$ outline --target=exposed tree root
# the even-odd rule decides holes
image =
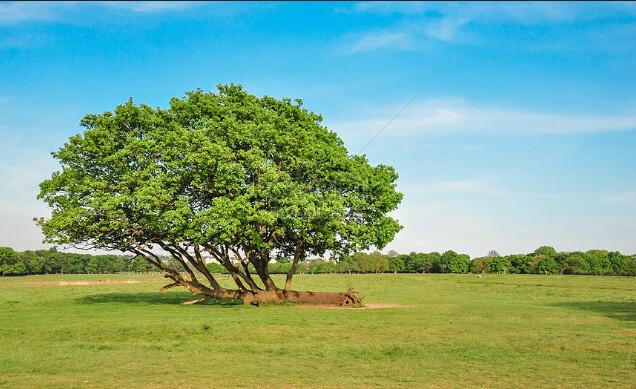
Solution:
[[[180,303],[183,305],[192,305],[208,300],[212,298],[213,297],[207,296],[196,299]]]

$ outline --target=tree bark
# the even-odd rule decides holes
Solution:
[[[281,289],[271,290],[262,290],[254,292],[243,290],[236,290],[224,289],[216,290],[207,288],[200,285],[186,285],[184,286],[194,294],[202,297],[182,303],[184,305],[192,305],[210,299],[240,301],[244,304],[257,305],[271,303],[280,303],[289,302],[299,304],[321,305],[326,306],[340,307],[347,306],[355,307],[363,305],[362,300],[357,291],[350,289],[346,292],[342,293],[332,292],[286,291]]]
[[[305,239],[301,239],[296,247],[292,264],[286,278],[284,290],[290,292],[292,283],[292,279],[296,271],[298,263],[300,259],[301,249]]]
[[[305,304],[331,306],[362,306],[362,299],[356,291],[350,288],[346,293],[328,292],[295,291],[289,290],[275,289],[277,290],[267,290],[254,293],[248,292],[241,299],[244,304],[260,305],[266,303],[278,303],[289,302],[301,304]]]

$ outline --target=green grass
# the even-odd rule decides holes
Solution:
[[[350,287],[358,288],[368,303],[404,304],[411,307],[359,310],[277,305],[259,307],[223,304],[182,306],[177,303],[193,298],[188,293],[174,289],[160,294],[153,291],[166,282],[158,275],[36,276],[0,279],[0,387],[268,387],[612,387],[634,387],[636,380],[636,278],[591,276],[542,276],[488,275],[484,280],[470,275],[297,275],[296,289],[343,291]],[[83,286],[34,286],[26,282],[116,279],[144,279],[142,284]]]

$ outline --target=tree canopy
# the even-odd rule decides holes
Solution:
[[[47,241],[51,243],[130,252],[140,255],[166,272],[171,279],[195,292],[202,290],[192,268],[204,274],[213,290],[221,289],[213,276],[206,270],[201,252],[205,251],[229,270],[241,292],[277,289],[267,271],[269,261],[278,257],[290,258],[295,264],[311,255],[342,255],[373,246],[383,248],[402,227],[388,213],[397,208],[403,195],[394,189],[398,175],[391,166],[372,166],[364,156],[349,154],[340,138],[322,124],[322,117],[305,109],[301,100],[256,97],[237,85],[224,85],[215,93],[196,90],[181,98],[172,98],[167,109],[134,104],[131,99],[111,112],[86,115],[81,122],[86,131],[73,137],[53,155],[63,167],[40,185],[39,197],[52,208],[51,218],[38,220]],[[170,253],[190,276],[189,280],[164,266],[155,253],[158,248]],[[256,268],[262,285],[254,281],[246,269],[251,264]]]

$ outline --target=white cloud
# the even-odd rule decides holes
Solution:
[[[382,136],[400,136],[416,137],[432,134],[471,133],[504,135],[513,134],[517,135],[587,133],[611,131],[624,131],[636,129],[636,113],[612,114],[586,114],[552,113],[476,105],[460,99],[449,98],[447,99],[432,99],[412,103],[386,130]],[[371,117],[352,121],[336,123],[330,127],[345,136],[364,137],[368,138],[382,128],[393,115],[401,109],[398,105],[374,110],[375,114]]]
[[[437,3],[433,2],[363,2],[354,4],[353,11],[382,15],[415,15],[440,14],[444,17],[464,18],[483,21],[493,22],[533,24],[585,19],[595,19],[622,12],[636,12],[636,8],[631,4],[624,2],[607,2],[600,4],[585,4],[550,2],[534,2],[530,3],[504,2],[487,3],[483,2],[466,2],[462,3],[448,2]]]
[[[353,7],[354,11],[373,13],[373,14],[388,15],[396,13],[403,14],[418,14],[433,8],[432,3],[412,2],[402,2],[398,1],[394,2],[390,1],[379,1],[377,2],[356,2]]]
[[[56,6],[46,2],[0,2],[0,24],[14,24],[27,21],[47,21],[54,20],[60,17],[58,11],[70,3],[58,3]]]
[[[113,1],[91,2],[86,3],[74,1],[68,1],[64,2],[0,2],[0,24],[11,25],[27,22],[54,22],[67,21],[70,17],[69,12],[84,9],[91,7],[99,7],[114,10],[118,10],[142,14],[149,14],[153,13],[182,11],[195,6],[199,6],[205,4],[191,1],[139,1],[121,2]]]
[[[197,4],[197,2],[189,1],[129,1],[125,2],[115,1],[106,1],[97,3],[103,6],[118,9],[127,10],[140,13],[153,13],[171,11],[180,11]]]
[[[353,42],[346,50],[347,54],[352,54],[386,48],[399,48],[404,49],[410,47],[412,43],[409,34],[402,32],[381,31],[383,32],[370,32],[353,37]]]
[[[428,36],[444,42],[453,42],[462,40],[460,30],[464,25],[470,22],[470,19],[465,17],[458,17],[454,18],[444,18],[426,23],[424,27],[425,34]]]
[[[461,3],[445,2],[441,3],[427,2],[363,2],[354,4],[351,11],[379,15],[401,15],[408,23],[401,22],[381,32],[376,31],[358,34],[359,40],[353,43],[352,48],[361,42],[365,43],[366,50],[349,50],[350,54],[377,49],[415,49],[425,47],[425,42],[466,43],[479,39],[464,32],[463,27],[471,23],[488,24],[513,24],[530,25],[564,23],[585,20],[592,20],[636,14],[636,7],[629,3],[576,4],[544,2],[526,3],[509,3],[501,2],[491,3],[475,2]],[[401,42],[408,42],[408,45],[373,44],[373,39],[387,34],[400,35]],[[607,37],[607,29],[603,29],[601,36]]]

